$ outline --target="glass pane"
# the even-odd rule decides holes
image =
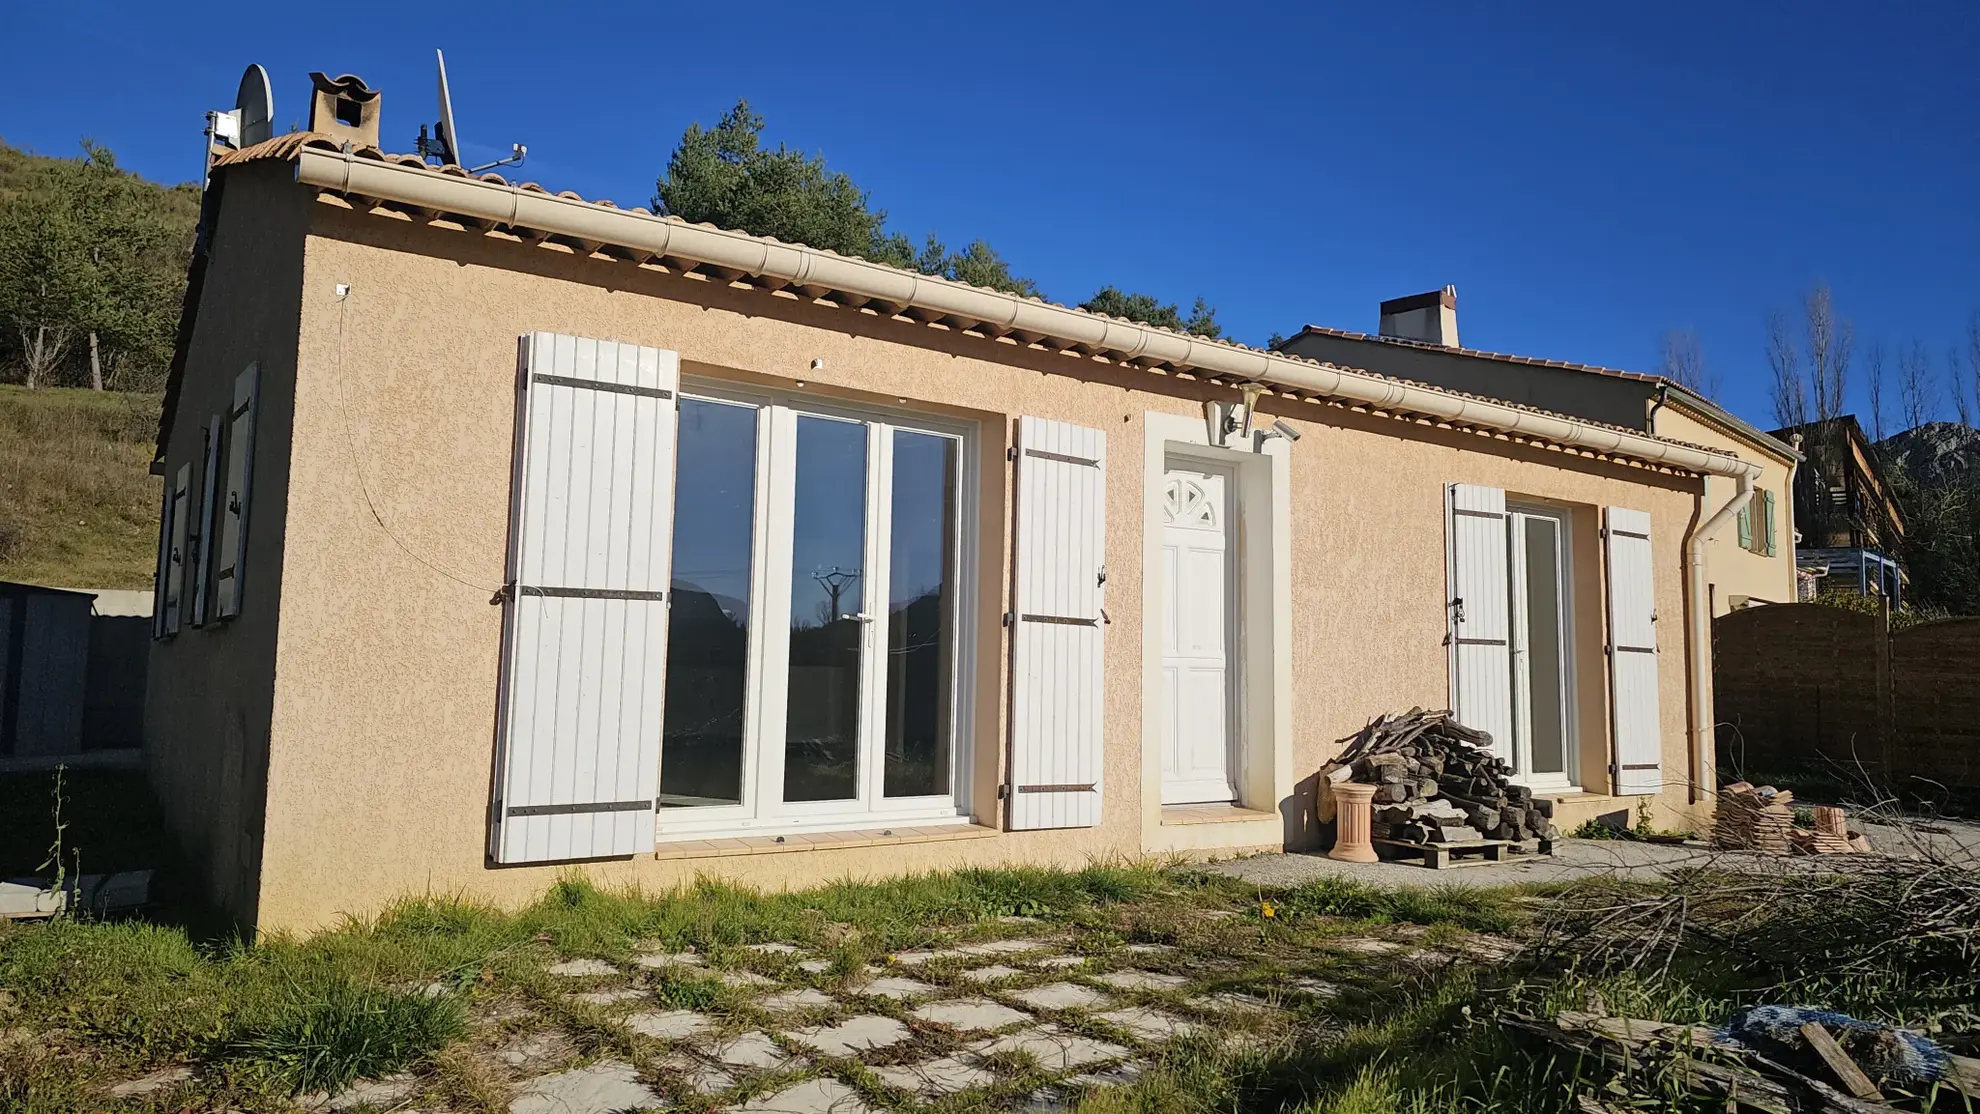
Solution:
[[[949,793],[951,683],[953,630],[957,443],[950,438],[897,430],[893,436],[889,610],[884,771],[884,795],[891,797],[934,795]]]
[[[671,592],[661,772],[661,806],[737,805],[742,801],[744,718],[748,673],[757,424],[756,408],[684,398],[680,403]]]
[[[1566,772],[1565,677],[1563,646],[1559,524],[1551,518],[1522,517],[1526,560],[1527,635],[1532,774],[1562,774]]]
[[[797,418],[789,663],[784,800],[796,802],[852,799],[857,796],[860,677],[865,626],[857,617],[863,612],[866,511],[867,428],[864,424],[801,416]]]

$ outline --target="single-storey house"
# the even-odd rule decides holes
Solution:
[[[376,97],[216,159],[156,455],[166,486],[146,753],[160,798],[214,898],[260,929],[305,930],[418,891],[521,904],[565,871],[655,889],[709,874],[767,886],[966,865],[1313,847],[1315,771],[1378,712],[1451,704],[1558,806],[1560,825],[1648,803],[1660,824],[1698,823],[1712,782],[1709,622],[1693,538],[1739,513],[1761,469],[1737,456],[1634,429],[1143,325],[378,151]]]
[[[1532,405],[1729,452],[1760,468],[1752,501],[1730,521],[1701,536],[1707,600],[1714,618],[1745,607],[1797,601],[1796,546],[1798,468],[1804,458],[1782,434],[1763,432],[1701,394],[1667,377],[1580,363],[1465,348],[1459,343],[1456,288],[1449,287],[1380,303],[1377,334],[1309,324],[1279,343],[1277,350],[1289,354]],[[1708,500],[1729,498],[1736,489],[1735,481],[1719,477],[1706,480]]]

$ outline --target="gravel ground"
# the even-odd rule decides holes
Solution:
[[[1762,873],[1789,870],[1835,869],[1849,862],[1847,855],[1782,859],[1735,852],[1715,852],[1701,844],[1672,845],[1622,841],[1556,840],[1554,856],[1507,863],[1431,870],[1408,862],[1360,864],[1335,861],[1319,853],[1291,853],[1254,856],[1206,864],[1205,869],[1265,886],[1289,886],[1325,878],[1346,878],[1387,886],[1427,888],[1449,885],[1486,888],[1528,883],[1562,882],[1604,875],[1646,880],[1662,877],[1670,871],[1707,865]],[[1926,841],[1941,853],[1980,857],[1980,825],[1970,821],[1933,820],[1926,832],[1904,831],[1880,825],[1865,825],[1867,835],[1879,853],[1915,855],[1914,841]]]

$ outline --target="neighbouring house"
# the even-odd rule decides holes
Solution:
[[[1314,847],[1314,774],[1340,741],[1381,711],[1453,704],[1558,804],[1561,825],[1647,803],[1661,825],[1700,823],[1711,787],[1710,612],[1693,533],[1729,522],[1768,466],[1648,431],[1156,328],[378,151],[380,98],[350,78],[364,111],[318,108],[310,127],[217,157],[156,453],[167,486],[146,754],[165,809],[215,898],[261,929],[308,929],[418,891],[520,904],[566,871],[656,889],[711,874],[768,886],[976,864],[1084,864],[1095,857]]]
[[[1793,500],[1800,531],[1795,560],[1807,574],[1817,579],[1818,589],[1887,598],[1893,607],[1901,604],[1907,576],[1897,556],[1904,538],[1903,515],[1873,446],[1854,416],[1848,415],[1775,430],[1776,438],[1799,438],[1807,460],[1796,476]]]
[[[1309,325],[1279,344],[1278,351],[1596,420],[1733,453],[1760,469],[1751,503],[1730,522],[1703,536],[1706,589],[1713,616],[1754,605],[1797,601],[1794,500],[1800,454],[1783,438],[1765,433],[1706,398],[1665,377],[1576,363],[1468,349],[1458,344],[1456,288],[1448,288],[1382,302],[1377,335]],[[1716,477],[1707,480],[1708,502],[1723,502],[1737,490],[1734,480]]]

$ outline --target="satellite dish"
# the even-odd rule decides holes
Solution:
[[[235,112],[239,146],[247,147],[272,138],[273,105],[271,85],[266,71],[260,64],[251,64],[245,71],[239,84]]]
[[[440,118],[435,126],[437,145],[436,153],[444,164],[460,165],[461,161],[444,60],[444,53],[436,48],[436,57],[438,65],[438,95]]]

